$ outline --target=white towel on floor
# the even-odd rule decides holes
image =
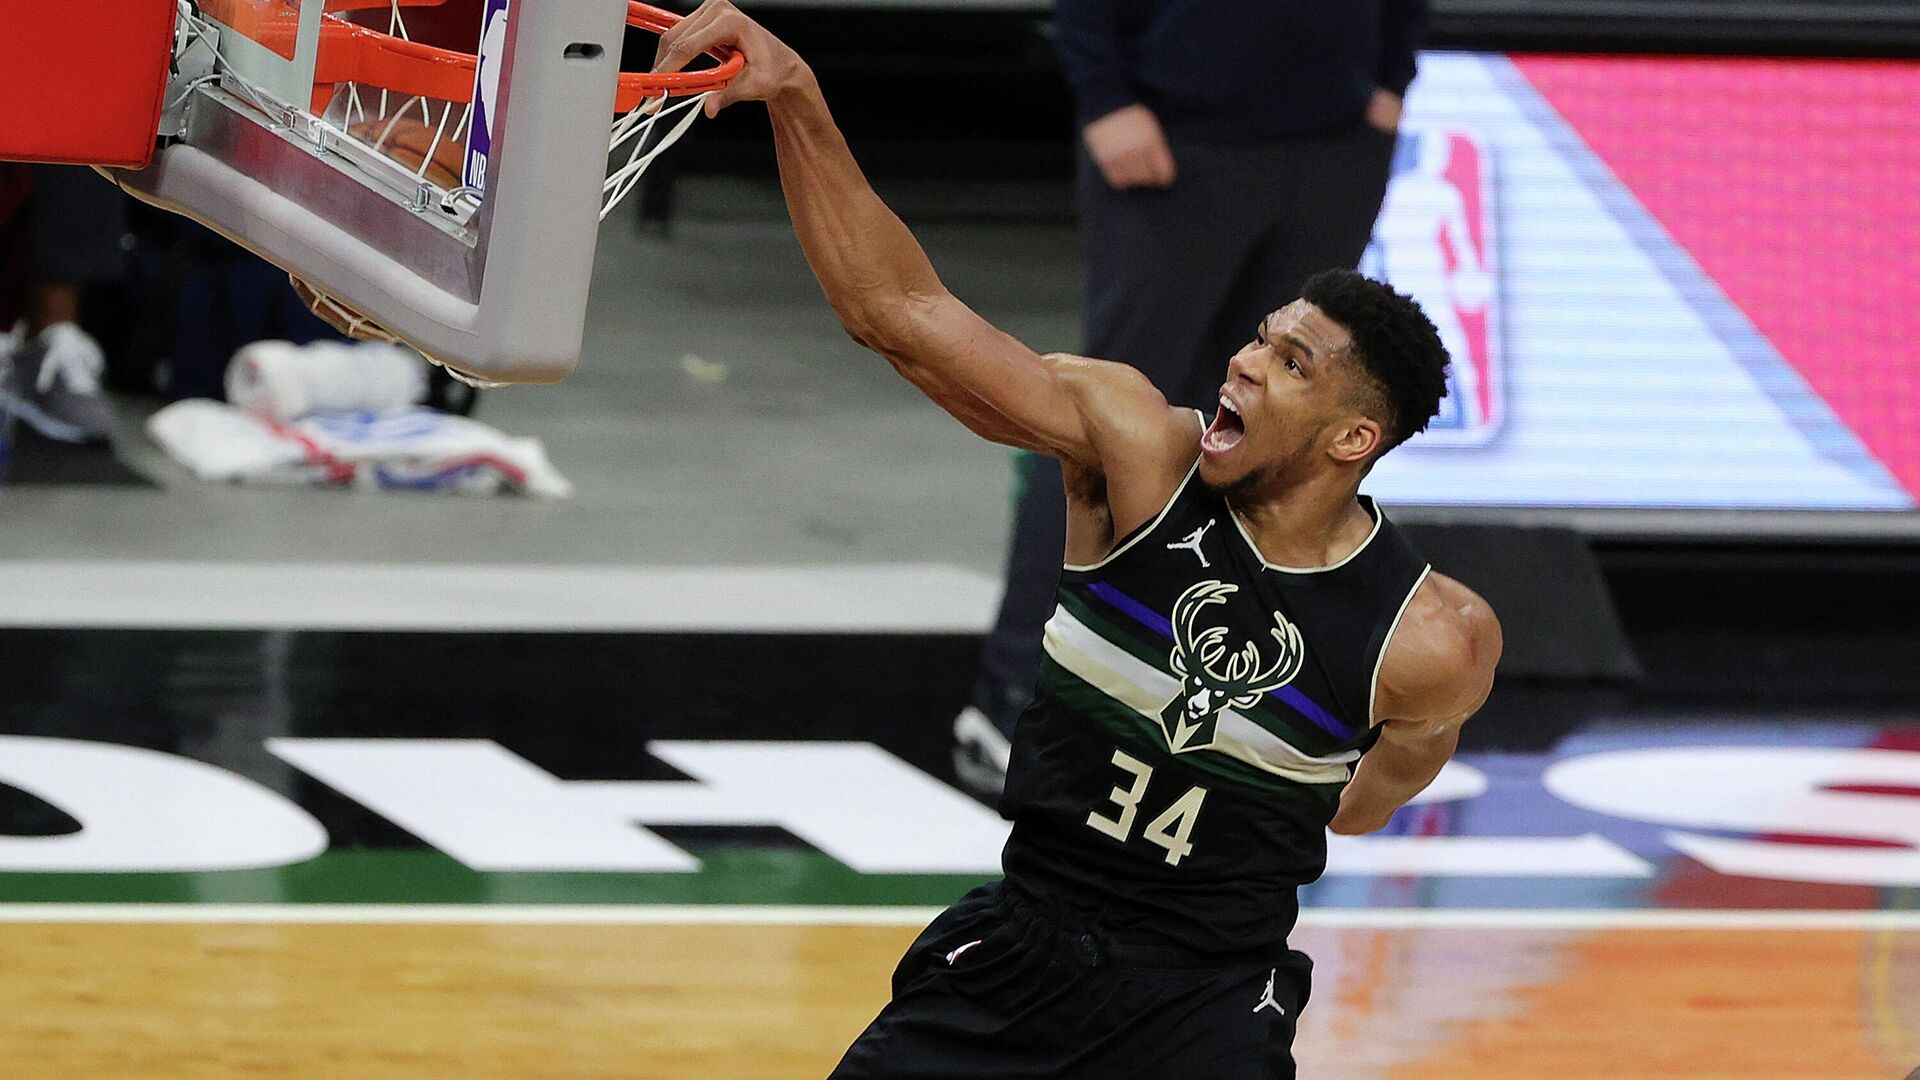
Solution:
[[[507,490],[552,498],[570,498],[574,487],[550,462],[539,439],[511,437],[486,424],[420,407],[377,413],[321,413],[290,421],[279,421],[212,400],[196,399],[173,403],[148,419],[148,432],[171,455],[203,479],[212,480],[486,494]]]
[[[415,351],[401,346],[369,342],[316,342],[303,346],[272,340],[253,343],[237,351],[226,371],[227,398],[234,404],[255,414],[279,420],[290,420],[321,411],[381,411],[414,405],[425,397],[427,386],[426,361]]]

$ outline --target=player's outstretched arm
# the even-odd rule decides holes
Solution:
[[[1174,412],[1148,381],[1129,367],[1065,356],[1041,356],[972,311],[945,288],[918,242],[871,188],[838,130],[809,68],[796,53],[725,0],[709,0],[661,39],[655,70],[675,71],[711,47],[728,46],[745,54],[744,73],[707,103],[709,115],[736,101],[765,100],[772,120],[783,187],[797,236],[831,306],[855,340],[886,358],[896,369],[970,429],[995,442],[1048,454],[1093,470],[1131,452],[1158,453],[1192,427],[1191,415]]]
[[[1384,828],[1394,811],[1427,787],[1454,752],[1462,724],[1487,701],[1502,648],[1501,626],[1484,599],[1455,580],[1432,573],[1410,602],[1382,660],[1376,704],[1377,714],[1383,717],[1379,740],[1361,759],[1329,827],[1336,833],[1356,835]]]

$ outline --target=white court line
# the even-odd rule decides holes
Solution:
[[[655,925],[843,925],[924,926],[944,909],[937,907],[686,905],[599,905],[577,904],[525,905],[354,904],[142,904],[138,903],[20,904],[0,903],[0,923],[252,923],[275,924],[450,924],[503,925],[526,924]]]
[[[0,923],[259,924],[612,925],[776,925],[925,926],[943,909],[936,907],[665,905],[106,904],[0,904]],[[1395,929],[1418,928],[1502,929],[1795,930],[1920,930],[1920,911],[1454,909],[1310,909],[1301,913],[1300,926],[1311,929]]]
[[[996,612],[1000,585],[988,575],[942,564],[871,564],[836,566],[681,566],[677,567],[93,561],[28,560],[0,562],[0,627],[135,629],[280,629],[426,631],[815,632],[980,633],[989,628]]]

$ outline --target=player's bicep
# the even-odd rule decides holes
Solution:
[[[1381,670],[1381,718],[1389,733],[1399,740],[1416,741],[1441,737],[1456,728],[1483,706],[1490,694],[1503,643],[1500,625],[1486,601],[1456,581],[1434,573],[1408,608],[1405,624],[1390,642]]]
[[[890,333],[864,343],[884,356],[931,399],[978,434],[993,441],[1089,465],[1097,464],[1100,418],[1090,414],[1102,408],[1125,408],[1130,404],[1116,396],[1090,395],[1088,383],[1102,379],[1101,363],[1063,355],[1041,355],[948,295],[914,303],[912,313]]]

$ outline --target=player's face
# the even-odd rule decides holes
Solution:
[[[1345,328],[1306,300],[1297,300],[1263,319],[1252,340],[1230,360],[1217,414],[1201,440],[1200,478],[1210,489],[1229,494],[1244,494],[1277,477],[1290,477],[1313,459],[1352,417],[1350,356],[1351,336]]]

